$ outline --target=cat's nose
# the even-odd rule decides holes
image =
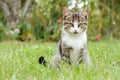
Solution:
[[[79,31],[77,30],[79,29],[74,29],[75,32]]]
[[[77,31],[77,29],[74,30]]]
[[[76,30],[74,30],[74,34],[77,34],[79,32]]]

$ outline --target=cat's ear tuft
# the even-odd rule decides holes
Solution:
[[[90,7],[86,7],[84,10],[84,12],[88,15],[90,11]]]
[[[62,13],[63,17],[69,15],[71,13],[65,6],[62,10]]]
[[[65,6],[62,10],[62,11],[63,16],[64,14],[68,13],[68,10]]]

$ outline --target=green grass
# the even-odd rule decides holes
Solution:
[[[39,56],[44,56],[49,61],[51,61],[54,54],[55,53],[57,44],[56,43],[48,42],[50,43],[34,42],[25,43],[17,42],[1,42],[0,45],[0,80],[120,80],[120,42],[118,41],[103,41],[99,42],[88,42],[88,48],[90,55],[92,63],[92,66],[88,68],[85,68],[82,64],[78,66],[61,65],[61,72],[55,69],[56,68],[48,67],[46,68],[38,63]]]

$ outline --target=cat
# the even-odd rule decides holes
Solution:
[[[58,43],[58,48],[56,53],[53,58],[52,65],[53,66],[57,68],[59,68],[59,62],[61,61],[67,63],[71,65],[76,65],[82,62],[89,65],[91,63],[90,60],[87,48],[87,36],[88,20],[89,9],[87,6],[86,8],[82,10],[79,12],[74,12],[74,13],[69,10],[66,8],[64,8],[62,12],[63,18],[63,24],[62,29],[61,38]],[[43,56],[39,58],[39,63],[46,65],[46,61],[45,61]]]

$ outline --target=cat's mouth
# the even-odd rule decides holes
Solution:
[[[74,31],[73,34],[78,34],[78,32]]]

